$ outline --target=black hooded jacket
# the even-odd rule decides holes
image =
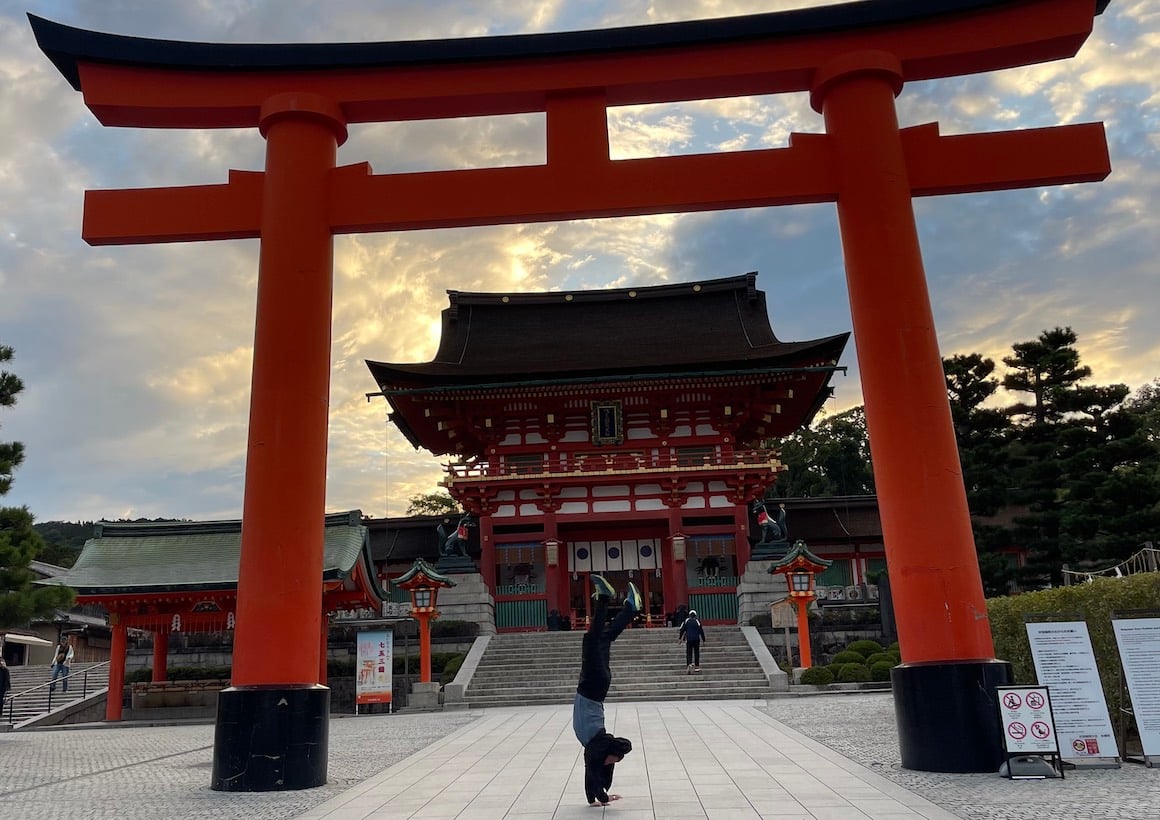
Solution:
[[[615,764],[605,764],[608,755],[622,757],[632,750],[632,744],[628,739],[611,736],[606,730],[601,729],[584,748],[585,776],[585,790],[587,799],[590,804],[597,802],[604,804],[609,802],[608,790],[611,786]]]

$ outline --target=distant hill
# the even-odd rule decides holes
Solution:
[[[45,548],[36,555],[37,560],[65,567],[72,567],[86,541],[93,536],[96,521],[79,522],[49,521],[34,524],[34,529],[41,535],[45,542]],[[166,518],[150,519],[118,519],[123,522],[142,523],[170,523],[187,519],[170,519]]]

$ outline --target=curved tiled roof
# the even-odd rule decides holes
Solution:
[[[103,522],[97,525],[95,536],[87,541],[75,565],[66,573],[43,582],[70,586],[83,595],[140,593],[185,590],[235,589],[237,585],[241,543],[241,521],[214,521],[140,524]],[[367,530],[361,523],[361,511],[327,515],[324,540],[323,578],[342,578],[349,574],[360,560],[369,563]]]
[[[778,340],[770,326],[765,294],[755,288],[756,272],[740,276],[652,287],[517,294],[449,292],[450,306],[443,311],[441,344],[433,362],[416,364],[367,363],[378,384],[385,389],[428,386],[436,384],[474,384],[512,381],[515,377],[560,379],[565,376],[679,374],[800,366],[805,358],[836,362],[850,334],[841,334],[811,341],[784,343]]]

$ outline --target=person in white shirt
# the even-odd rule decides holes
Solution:
[[[50,681],[50,694],[55,692],[57,679],[61,678],[62,691],[67,693],[69,669],[73,660],[75,652],[72,637],[62,639],[57,647],[52,662],[52,675]]]

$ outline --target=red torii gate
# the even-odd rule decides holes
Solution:
[[[904,663],[893,676],[903,766],[941,771],[994,771],[1000,748],[989,689],[1009,679],[1009,665],[995,660],[911,202],[912,197],[1100,180],[1111,170],[1101,123],[942,138],[935,124],[900,130],[893,101],[905,82],[988,71],[1074,56],[1107,0],[881,0],[752,16],[597,31],[437,41],[327,45],[227,45],[144,40],[79,30],[31,17],[40,45],[104,125],[169,128],[257,128],[267,141],[265,172],[230,172],[227,185],[86,192],[83,236],[92,245],[260,237],[259,280],[233,685],[220,696],[213,788],[248,790],[301,788],[326,782],[326,689],[317,685],[322,522],[324,502],[334,234],[573,219],[834,201],[837,205],[866,410]],[[610,161],[605,110],[610,106],[802,91],[824,118],[826,134],[794,134],[787,149]],[[377,175],[364,163],[336,168],[336,151],[350,123],[508,114],[546,112],[547,162],[538,166]],[[285,754],[284,764],[225,772],[222,749],[268,755],[271,744]]]

